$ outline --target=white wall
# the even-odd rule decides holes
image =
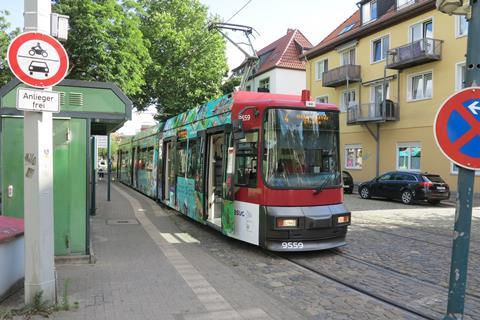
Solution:
[[[300,95],[302,90],[306,88],[306,71],[285,69],[279,68],[275,68],[258,76],[251,80],[246,83],[251,86],[251,91],[257,91],[260,81],[268,77],[270,78],[270,92],[273,93],[289,94]]]
[[[10,241],[0,243],[0,298],[18,281],[24,277],[24,247],[25,245],[23,236],[14,239]]]
[[[291,94],[297,95],[301,95],[301,91],[306,88],[306,72],[298,70],[283,69],[277,68],[279,69],[275,69],[276,73],[276,85],[275,83],[276,93]]]

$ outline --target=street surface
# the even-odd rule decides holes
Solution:
[[[295,319],[442,319],[446,306],[454,212],[452,204],[433,206],[422,204],[407,206],[400,203],[380,200],[362,200],[357,194],[347,195],[345,201],[352,214],[352,225],[349,230],[348,245],[340,249],[309,253],[275,254],[251,245],[228,238],[209,228],[194,222],[172,210],[158,206],[155,202],[120,184],[116,184],[112,190],[112,203],[105,202],[105,183],[100,183],[98,190],[98,215],[92,218],[93,246],[97,261],[95,265],[57,265],[61,288],[67,279],[69,283],[69,301],[79,301],[80,308],[75,311],[56,313],[56,319]],[[480,207],[474,207],[474,214],[465,319],[478,319],[480,314],[480,244],[479,234]],[[3,303],[2,307],[18,305],[24,300],[20,293]],[[111,222],[119,219],[118,225]]]

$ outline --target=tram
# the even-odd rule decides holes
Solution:
[[[310,102],[310,93],[304,89],[301,96],[255,92],[235,92],[173,117],[122,142],[118,149],[117,180],[195,220],[218,230],[227,236],[275,251],[307,251],[327,249],[345,245],[347,229],[350,224],[350,213],[343,203],[343,194],[339,160],[339,110],[335,105]]]

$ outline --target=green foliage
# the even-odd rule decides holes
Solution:
[[[152,104],[156,105],[160,113],[159,118],[163,115],[176,114],[203,103],[210,99],[219,95],[222,79],[228,68],[226,63],[225,48],[225,42],[220,33],[208,30],[208,25],[210,21],[207,8],[197,0],[142,0],[141,9],[137,9],[142,21],[142,30],[145,38],[149,40],[150,44],[149,50],[152,63],[147,69],[142,93],[137,95],[134,99],[138,108],[142,109]]]
[[[124,5],[116,0],[57,0],[52,11],[70,16],[70,22],[69,38],[65,45],[70,59],[70,72],[67,78],[94,81],[108,81],[116,83],[127,95],[133,95],[138,93],[145,82],[144,75],[146,67],[151,63],[148,51],[148,43],[144,38],[140,28],[140,20],[134,11],[130,9],[131,2],[129,1]]]
[[[13,31],[7,32],[11,25],[7,20],[7,16],[9,15],[9,12],[5,10],[0,10],[0,87],[1,87],[10,81],[14,77],[10,70],[7,62],[6,55],[9,44],[14,37],[20,33],[20,31],[18,28]]]
[[[234,91],[235,87],[239,86],[241,82],[241,77],[237,77],[239,76],[235,77],[232,77],[226,80],[222,85],[221,90],[224,95],[232,93]]]
[[[42,299],[43,292],[41,291],[37,292],[35,295],[32,303],[24,306],[24,307],[17,309],[8,310],[0,309],[0,320],[11,320],[18,316],[23,316],[23,319],[31,319],[35,316],[40,316],[44,318],[49,318],[54,312],[61,311],[67,311],[72,309],[78,309],[78,302],[76,302],[72,305],[70,305],[68,295],[69,280],[67,279],[64,284],[64,289],[62,297],[62,302],[59,304],[52,304]]]

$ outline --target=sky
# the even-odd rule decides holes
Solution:
[[[313,45],[317,44],[357,9],[356,4],[359,0],[200,0],[201,3],[209,7],[210,14],[220,16],[224,22],[229,19],[246,4],[244,8],[228,22],[250,26],[258,32],[253,40],[254,49],[259,50],[287,33],[288,28],[297,28],[308,38]],[[7,18],[13,27],[23,28],[23,0],[0,0],[0,10],[8,10],[12,14]],[[234,68],[242,62],[244,57],[242,53],[232,45],[228,44],[227,49],[227,55],[230,69]],[[240,33],[231,33],[227,34],[237,42],[245,40]]]
[[[258,33],[254,33],[253,46],[257,51],[286,34],[288,28],[299,29],[309,40],[313,45],[317,44],[347,18],[357,10],[356,3],[360,0],[200,0],[200,2],[208,7],[211,15],[219,16],[225,22],[250,26],[254,28]],[[0,0],[0,10],[8,10],[11,16],[7,17],[13,28],[18,27],[23,29],[23,0]],[[133,120],[128,122],[124,134],[133,134],[142,124],[153,123],[152,114],[154,109],[142,114],[135,114]],[[243,60],[245,55],[228,42],[227,47],[227,56],[230,69],[237,67]],[[228,35],[237,42],[247,41],[241,34],[229,32]],[[236,13],[238,14],[231,18]]]
[[[309,40],[313,45],[317,44],[347,18],[353,14],[357,8],[356,4],[360,0],[199,0],[208,7],[211,14],[220,16],[225,22],[247,3],[247,6],[228,22],[253,27],[259,34],[255,34],[256,38],[253,43],[255,49],[259,50],[286,34],[288,28],[299,29]],[[234,68],[242,62],[244,57],[242,53],[232,45],[228,45],[227,53],[230,69]],[[235,37],[236,41],[243,40],[239,34]],[[235,36],[230,32],[229,36]]]

